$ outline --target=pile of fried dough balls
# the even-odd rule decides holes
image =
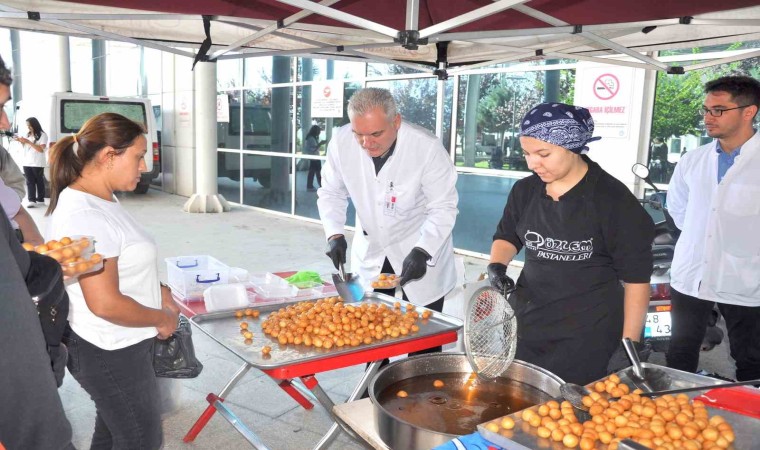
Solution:
[[[391,308],[385,304],[366,302],[345,305],[340,297],[328,297],[315,302],[311,301],[301,302],[288,306],[270,314],[262,323],[264,333],[276,339],[281,345],[304,345],[308,347],[323,348],[350,346],[355,347],[361,344],[370,344],[388,337],[392,338],[417,333],[419,329],[418,320],[428,318],[430,314],[426,309],[421,315],[410,302],[403,309],[398,301]]]
[[[734,429],[720,415],[710,417],[704,403],[698,400],[691,401],[686,394],[666,395],[653,399],[641,396],[642,391],[637,389],[631,392],[626,384],[622,383],[617,375],[613,374],[604,380],[595,383],[592,392],[582,400],[592,418],[584,423],[579,423],[571,403],[552,401],[521,411],[520,417],[528,430],[541,438],[561,443],[568,448],[594,449],[599,442],[606,445],[609,450],[616,450],[621,439],[629,439],[654,450],[702,450],[727,449],[735,440]],[[485,424],[489,431],[507,435],[516,425],[513,417],[508,416]]]

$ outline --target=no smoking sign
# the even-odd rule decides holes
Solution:
[[[601,100],[611,100],[619,91],[620,87],[620,83],[617,77],[612,74],[608,73],[598,76],[594,82],[593,89],[594,95]]]

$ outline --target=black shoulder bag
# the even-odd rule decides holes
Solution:
[[[30,266],[25,278],[28,290],[37,308],[41,327],[46,343],[47,351],[50,357],[51,365],[58,387],[62,385],[68,355],[66,347],[62,342],[63,334],[68,323],[69,299],[64,286],[62,270],[60,264],[50,257],[33,252],[28,252],[30,257]]]

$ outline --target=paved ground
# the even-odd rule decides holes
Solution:
[[[232,266],[242,267],[252,272],[308,269],[327,274],[333,268],[324,254],[324,238],[320,225],[237,207],[228,213],[217,215],[188,214],[181,211],[186,198],[151,190],[144,196],[123,196],[122,203],[154,235],[159,246],[159,268],[162,279],[166,280],[165,257],[183,255],[212,255]],[[184,444],[181,439],[207,405],[205,398],[208,393],[219,391],[241,364],[240,360],[200,332],[195,332],[194,338],[197,354],[206,367],[198,379],[162,381],[167,413],[164,421],[165,449],[209,449],[248,448],[247,441],[217,414],[192,444]],[[244,423],[249,425],[271,449],[304,449],[313,447],[331,424],[326,412],[318,406],[310,411],[302,409],[264,374],[255,370],[250,371],[226,401]],[[69,374],[59,392],[74,430],[74,444],[79,448],[88,448],[94,423],[94,404]],[[318,376],[322,385],[337,402],[346,399],[361,374],[362,367],[352,367]],[[708,353],[703,353],[702,368],[733,377],[733,368],[725,343]],[[486,261],[464,257],[465,281],[474,281],[484,269]],[[363,448],[344,436],[333,444],[331,449],[348,449]],[[44,232],[45,220],[41,207],[29,210]],[[662,354],[656,354],[651,361],[662,363]]]

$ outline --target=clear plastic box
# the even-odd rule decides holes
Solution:
[[[212,285],[228,283],[230,268],[212,256],[206,255],[198,255],[196,256],[182,256],[166,258],[168,283],[176,295],[183,299],[202,299],[204,290]]]
[[[264,273],[254,273],[249,275],[249,282],[253,285],[255,292],[264,298],[288,298],[297,296],[299,293],[299,288],[290,284],[284,279],[278,276],[268,272]]]
[[[400,279],[398,275],[392,274],[382,273],[372,281],[370,286],[374,289],[389,289],[397,287],[399,283]]]
[[[101,255],[95,253],[94,240],[92,236],[77,235],[59,240],[53,240],[49,241],[42,246],[35,247],[44,255],[51,257],[60,263],[64,275],[68,277],[74,277],[99,270],[103,267],[103,260]]]

